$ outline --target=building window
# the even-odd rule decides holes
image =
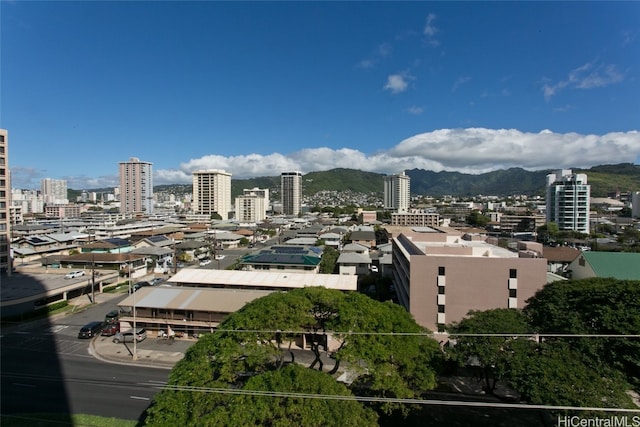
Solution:
[[[517,289],[509,289],[509,297],[512,298],[517,298]]]
[[[444,295],[445,293],[445,287],[443,286],[438,286],[438,295]]]
[[[517,269],[510,269],[509,272],[509,277],[512,278],[517,278]]]
[[[438,266],[438,275],[443,276],[445,275],[445,268],[444,266],[440,266],[439,268]]]
[[[445,313],[445,306],[443,305],[438,305],[438,313]]]

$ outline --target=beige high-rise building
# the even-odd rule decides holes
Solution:
[[[11,269],[10,238],[11,234],[10,227],[10,216],[9,212],[11,204],[10,201],[11,190],[8,156],[8,131],[4,129],[0,129],[0,274],[11,274]]]
[[[236,197],[235,202],[236,219],[243,222],[254,223],[261,222],[265,220],[269,204],[269,189],[264,189],[255,188],[251,189],[243,189],[243,195]]]
[[[210,215],[216,212],[223,219],[229,219],[229,213],[231,210],[231,173],[228,173],[223,170],[202,170],[193,172],[193,197],[192,206],[194,213],[205,214]]]
[[[153,186],[152,163],[140,161],[138,158],[133,157],[127,162],[120,162],[119,166],[120,184],[120,212],[130,214],[149,214],[153,213]]]
[[[297,171],[292,172],[285,172],[281,173],[281,191],[282,213],[285,215],[291,215],[296,216],[300,214],[302,202],[302,173]]]

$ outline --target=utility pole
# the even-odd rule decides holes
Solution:
[[[92,303],[96,304],[95,295],[95,257],[92,253],[92,270],[91,268],[92,274]]]
[[[173,271],[174,275],[177,274],[177,262],[178,262],[176,250],[175,238],[173,238],[173,243],[172,247],[173,251],[173,261],[172,259],[173,265]]]
[[[127,255],[129,261],[128,265],[129,279],[129,293],[134,295],[133,296],[133,348],[132,360],[137,360],[137,334],[136,311],[136,298],[135,291],[133,287],[132,274],[131,269],[132,263],[131,254],[129,251]]]

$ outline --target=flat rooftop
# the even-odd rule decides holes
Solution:
[[[207,269],[183,269],[166,281],[170,283],[181,284],[187,286],[191,284],[200,285],[242,286],[278,289],[287,289],[318,286],[343,291],[357,291],[357,275],[347,275],[303,273],[259,271],[218,270]]]
[[[237,311],[249,302],[270,294],[272,291],[232,289],[218,289],[182,287],[144,287],[117,304],[122,307],[132,307],[135,303],[136,308],[159,308],[173,310],[195,311],[229,313]]]

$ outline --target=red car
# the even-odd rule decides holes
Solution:
[[[107,325],[102,329],[101,334],[103,336],[112,336],[119,332],[119,323],[113,323]]]

